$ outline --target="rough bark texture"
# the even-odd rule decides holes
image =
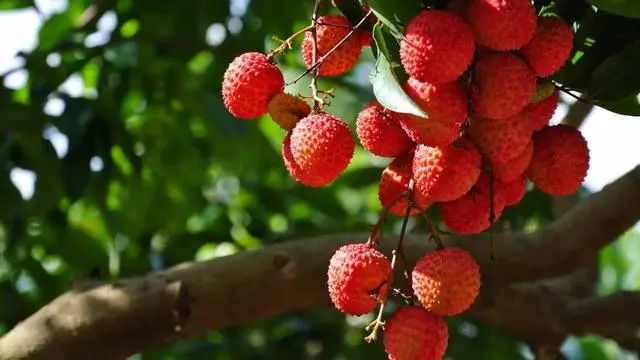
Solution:
[[[185,263],[170,269],[119,282],[82,289],[78,287],[62,295],[18,325],[0,340],[0,358],[8,360],[36,359],[40,360],[125,359],[128,355],[212,330],[244,324],[269,317],[329,304],[326,286],[326,269],[330,257],[339,246],[349,242],[365,241],[367,233],[334,235],[293,241],[209,261]],[[538,282],[568,273],[591,260],[603,246],[613,241],[640,218],[640,166],[569,211],[550,226],[535,233],[501,234],[496,235],[497,261],[493,264],[491,293],[482,293],[493,301],[479,301],[464,315],[501,326],[517,334],[537,334],[539,341],[550,343],[573,333],[596,332],[610,337],[631,348],[640,348],[640,318],[627,310],[640,306],[640,294],[623,293],[601,298],[572,298],[550,283]],[[460,246],[469,250],[478,261],[485,275],[490,265],[486,235],[474,236],[449,236],[444,239],[445,246]],[[410,265],[426,252],[435,249],[426,235],[408,236],[405,249]],[[388,236],[381,241],[382,249],[389,253],[395,240]]]

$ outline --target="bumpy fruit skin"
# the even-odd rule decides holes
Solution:
[[[550,95],[534,103],[529,104],[523,109],[522,114],[526,119],[529,124],[529,128],[534,132],[539,130],[548,125],[558,107],[559,101],[559,92],[556,87]]]
[[[392,268],[389,259],[369,244],[359,243],[342,246],[336,251],[330,260],[328,271],[328,288],[330,297],[334,305],[340,312],[353,315],[360,315],[370,312],[377,306],[378,302],[375,297],[384,296],[384,285]]]
[[[469,135],[482,154],[493,163],[503,163],[512,160],[524,151],[531,138],[531,132],[525,120],[519,114],[506,119],[496,120],[480,117],[473,118],[469,127]]]
[[[419,144],[416,149],[413,164],[413,171],[415,183],[415,189],[432,202],[449,201],[456,199],[468,192],[477,180],[480,173],[481,155],[473,144],[467,138],[463,138],[459,141],[445,147],[431,147]]]
[[[476,234],[482,232],[490,227],[491,208],[490,183],[488,175],[483,172],[474,187],[468,192],[458,199],[448,202],[439,203],[439,211],[443,221],[448,228],[452,231],[461,234]],[[504,194],[494,185],[494,196],[493,200],[494,216],[494,222],[500,218],[505,207]]]
[[[493,163],[492,167],[495,178],[503,182],[509,182],[515,180],[523,175],[530,163],[533,153],[533,141],[530,140],[523,151],[513,159],[502,163]]]
[[[471,91],[473,109],[478,115],[493,119],[503,119],[517,114],[528,104],[536,89],[536,79],[533,72],[524,61],[515,55],[508,53],[493,53],[485,52],[479,56],[475,69]]]
[[[429,115],[427,119],[409,114],[402,114],[398,119],[402,127],[414,142],[431,146],[443,146],[451,144],[459,137],[462,126],[468,115],[466,91],[458,82],[451,82],[436,85],[420,81],[410,77],[403,87],[405,91],[413,100],[419,106]]]
[[[295,96],[282,92],[272,98],[268,105],[268,111],[273,121],[286,131],[291,130],[299,120],[309,115],[311,111],[310,106],[303,100]]]
[[[523,47],[520,51],[537,76],[545,77],[553,74],[559,70],[567,60],[572,52],[573,40],[573,32],[569,24],[562,19],[557,17],[541,17],[538,20],[534,36],[528,44]]]
[[[383,344],[389,360],[440,360],[444,357],[448,343],[448,330],[447,325],[443,318],[434,314],[428,312],[421,308],[413,306],[406,306],[398,309],[392,314],[386,323],[384,330],[384,335]]]
[[[553,126],[547,126],[538,132],[534,134],[534,153],[530,164],[526,172],[527,176],[535,186],[547,194],[561,196],[572,194],[579,189],[588,171],[590,159],[588,145],[586,141],[579,130],[570,126],[561,124]]]
[[[536,27],[536,15],[534,5],[528,0],[470,0],[470,1],[465,13],[465,17],[472,27],[476,41],[480,44],[492,49],[502,51],[514,50],[520,48],[529,42],[533,35]]]
[[[302,184],[312,187],[320,187],[331,183],[348,165],[353,155],[355,148],[355,143],[347,124],[335,117],[324,113],[310,114],[298,122],[291,132],[289,145],[290,155],[290,163],[287,168],[292,176]],[[285,165],[288,163],[283,149],[283,158],[285,158]]]
[[[265,55],[257,52],[248,52],[237,57],[230,63],[223,76],[222,87],[223,102],[227,110],[233,115],[238,118],[247,120],[256,118],[267,113],[269,103],[273,97],[284,89],[284,79],[282,73],[276,66],[269,62]]]
[[[472,31],[463,19],[456,14],[442,10],[423,10],[407,23],[404,32],[404,36],[400,45],[400,57],[402,65],[410,76],[422,81],[437,84],[456,80],[468,67],[472,61],[475,45]]]
[[[412,284],[414,293],[422,305],[428,310],[440,316],[454,316],[468,309],[476,298],[480,290],[481,278],[478,265],[472,256],[462,248],[453,247],[443,249],[430,252],[418,260],[412,272]]]
[[[408,191],[409,182],[412,176],[412,165],[414,154],[408,153],[393,160],[383,171],[380,180],[378,190],[378,197],[383,207],[388,209],[389,213],[399,216],[404,216],[409,202],[405,199],[398,200],[393,206],[389,208],[392,202],[400,195]],[[420,208],[425,209],[429,207],[431,202],[419,192],[415,191],[413,194],[413,199]],[[415,215],[419,213],[419,209],[411,209],[409,215]]]
[[[498,189],[501,192],[506,206],[511,206],[516,204],[520,202],[523,198],[526,193],[527,183],[526,179],[523,175],[514,180],[506,182],[497,181]]]
[[[338,76],[352,69],[358,59],[363,46],[364,37],[355,35],[351,36],[323,61],[318,70],[319,76]],[[318,58],[327,53],[345,37],[349,34],[351,26],[347,18],[341,15],[325,15],[318,18],[318,24],[316,28],[317,48],[317,56]],[[313,66],[313,35],[311,31],[306,31],[303,41],[301,49],[304,61],[307,68]]]
[[[400,115],[385,108],[378,102],[374,100],[368,103],[358,115],[356,121],[356,132],[362,146],[372,154],[383,157],[396,157],[408,152],[413,143],[396,120]]]

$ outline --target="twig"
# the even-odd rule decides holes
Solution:
[[[365,16],[352,28],[350,32],[333,47],[325,54],[316,60],[315,51],[314,52],[313,60],[313,64],[295,79],[287,85],[291,85],[294,84],[306,75],[314,71],[321,65],[323,61],[335,51],[355,33],[364,23],[368,17],[372,14],[372,10],[369,10]],[[315,32],[314,33],[314,40],[315,38]],[[323,1],[319,0],[317,1]],[[316,31],[312,30],[310,31]],[[314,47],[315,50],[315,44]]]
[[[317,34],[316,22],[318,18],[318,13],[320,5],[323,0],[316,0],[315,3],[312,16],[312,25],[310,30],[312,34],[312,61],[315,65],[318,59]],[[312,71],[312,77],[310,86],[312,94],[313,102],[313,109],[315,112],[319,111],[324,103],[324,101],[319,95],[317,87],[317,81],[318,71],[319,67],[312,67],[308,70]]]
[[[385,207],[382,214],[379,218],[377,223],[374,226],[369,236],[367,243],[373,245],[377,245],[377,240],[380,229],[382,225],[388,216],[391,208],[396,205],[397,202],[408,197],[408,192],[404,192],[395,197],[389,204],[389,205]]]

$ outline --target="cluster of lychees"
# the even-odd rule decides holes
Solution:
[[[411,274],[412,291],[418,303],[398,308],[384,324],[384,347],[391,360],[428,359],[440,359],[444,356],[448,342],[448,329],[443,317],[457,315],[469,308],[478,295],[481,281],[478,265],[469,253],[459,247],[450,247],[426,253],[416,264]],[[391,261],[375,248],[374,244],[368,242],[346,245],[338,249],[331,259],[328,271],[328,286],[330,297],[335,307],[343,313],[354,315],[362,315],[375,309],[379,304],[385,304],[393,271]],[[382,325],[381,319],[377,318],[372,324],[373,330],[368,340],[374,340],[378,326]]]
[[[437,206],[443,221],[451,231],[463,234],[479,233],[486,230],[499,219],[505,207],[517,204],[525,195],[528,181],[546,194],[563,196],[577,191],[588,171],[589,151],[585,140],[578,129],[565,125],[548,125],[559,103],[559,91],[548,78],[562,67],[572,52],[573,30],[562,18],[550,16],[538,17],[531,0],[451,0],[446,9],[423,9],[405,24],[399,54],[402,66],[409,77],[402,85],[405,92],[429,117],[391,111],[374,99],[357,116],[355,129],[361,145],[372,154],[392,159],[381,175],[378,190],[380,202],[388,213],[400,216],[415,215],[432,206]],[[320,187],[331,183],[346,169],[354,153],[355,142],[348,124],[323,111],[316,93],[313,108],[301,97],[285,93],[284,78],[272,59],[289,44],[289,40],[268,55],[252,52],[241,55],[230,64],[224,76],[222,89],[225,107],[238,118],[251,119],[267,114],[287,132],[282,145],[283,162],[292,177],[306,186]],[[413,295],[419,304],[400,308],[391,316],[385,327],[385,347],[390,359],[440,359],[447,347],[447,329],[442,317],[455,315],[467,309],[479,294],[480,282],[478,266],[470,255],[461,248],[440,248],[419,260],[412,272]],[[395,264],[377,250],[375,240],[339,248],[331,260],[328,272],[329,293],[336,308],[346,314],[361,315],[386,302]],[[304,34],[301,50],[307,69],[315,76],[337,76],[349,71],[355,64],[363,48],[373,41],[369,32],[354,28],[343,15],[319,16],[312,26],[295,34]]]

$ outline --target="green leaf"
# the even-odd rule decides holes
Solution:
[[[596,104],[601,107],[608,110],[618,114],[630,116],[640,116],[640,93],[636,94],[633,94],[625,98],[612,101],[608,101],[598,102]]]
[[[640,91],[640,83],[636,80],[640,78],[640,40],[636,40],[618,53],[609,57],[597,67],[591,78],[588,90],[589,96],[596,99],[607,100],[613,100],[620,99]]]
[[[620,16],[632,18],[636,18],[640,19],[640,2],[636,0],[587,0],[587,2],[595,6],[601,10]]]
[[[407,113],[426,118],[427,114],[405,93],[401,85],[408,77],[404,71],[400,62],[398,52],[399,44],[384,25],[377,25],[374,29],[374,36],[378,49],[378,53],[376,65],[369,77],[373,87],[373,91],[376,98],[383,106],[391,110],[401,113]]]
[[[21,8],[26,8],[31,6],[32,4],[32,0],[3,0],[1,1],[0,2],[0,10],[9,10]]]
[[[399,39],[402,35],[404,25],[419,12],[423,9],[419,0],[397,0],[393,1],[383,0],[367,0],[368,4],[373,12],[380,21],[391,30],[392,34]]]
[[[74,26],[73,20],[67,12],[59,13],[54,15],[46,21],[40,29],[38,37],[39,41],[37,51],[42,52],[46,52],[50,50],[62,40],[66,36],[70,33]]]

